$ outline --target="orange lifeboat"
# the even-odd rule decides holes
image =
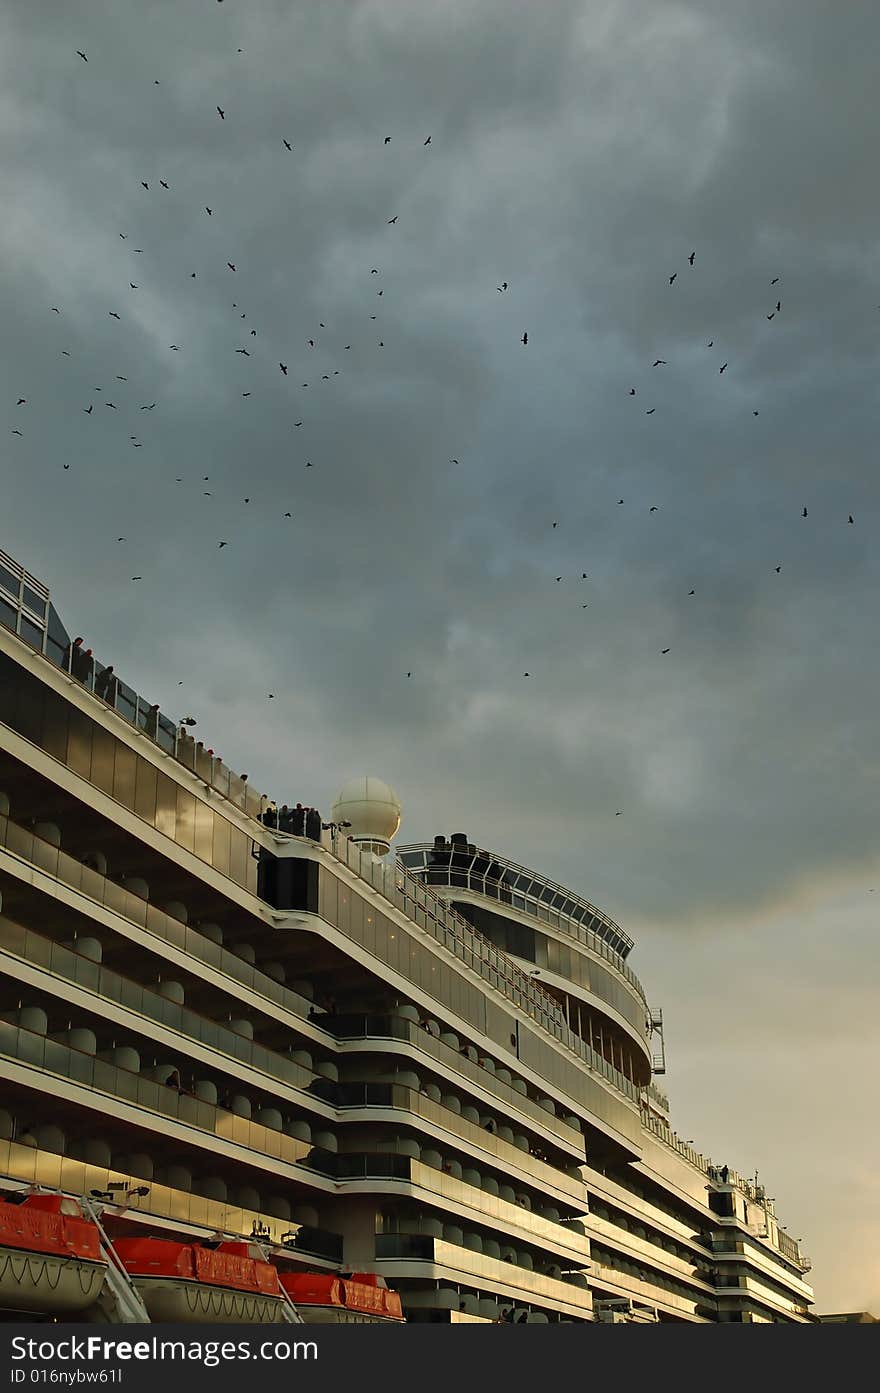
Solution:
[[[0,1310],[25,1313],[64,1316],[84,1311],[96,1301],[105,1281],[107,1262],[101,1251],[100,1234],[94,1223],[85,1217],[78,1202],[71,1198],[55,1194],[32,1194],[19,1203],[0,1200]]]
[[[185,1244],[158,1238],[120,1238],[114,1243],[115,1250],[141,1297],[152,1320],[157,1322],[184,1323],[211,1321],[248,1324],[281,1322],[286,1319],[286,1305],[275,1267],[261,1258],[255,1246],[246,1242],[223,1242],[213,1247]]]
[[[305,1323],[372,1323],[381,1322],[404,1323],[399,1294],[384,1286],[384,1280],[374,1274],[354,1273],[346,1277],[325,1274],[305,1273],[281,1273],[280,1283],[298,1309]]]

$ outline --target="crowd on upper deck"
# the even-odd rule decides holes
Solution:
[[[69,642],[64,650],[63,665],[68,672],[110,705],[116,707],[119,690],[119,681],[112,664],[104,667],[97,665],[91,649],[84,647],[84,639],[80,635]],[[298,803],[294,806],[270,804],[260,816],[260,821],[268,827],[292,835],[303,836],[320,843],[322,831],[350,827],[350,823],[323,823],[320,810]],[[214,751],[192,735],[189,728],[196,725],[195,718],[189,716],[182,718],[176,736],[174,754],[187,767],[198,770],[202,754],[221,763]],[[146,734],[155,740],[159,736],[160,710],[158,703],[145,710],[143,728]],[[247,775],[240,775],[241,784],[247,783]]]

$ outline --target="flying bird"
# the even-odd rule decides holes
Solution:
[[[228,268],[234,272],[236,269],[235,265],[231,263],[227,262],[227,264]]]
[[[707,343],[707,347],[711,348],[714,344],[714,341],[710,341]]]
[[[81,51],[77,50],[77,55],[80,56],[83,61],[88,62],[87,56]]]
[[[622,815],[622,811],[617,811],[614,816],[618,816]]]
[[[528,343],[528,335],[525,331],[522,337],[521,342],[525,347]]]
[[[656,408],[652,408],[648,410],[647,409],[646,414],[654,414]]]
[[[692,589],[692,590],[688,592],[689,595],[693,595],[695,594],[695,590]]]
[[[692,251],[688,258],[689,263],[692,267],[694,264],[695,256],[695,252]]]
[[[636,389],[632,386],[629,390],[628,394],[632,396],[636,395]]]
[[[93,409],[93,405],[89,404],[91,405],[87,408],[84,408],[83,411],[87,414],[91,414]]]
[[[17,404],[19,406],[23,404],[27,404],[25,399],[22,398],[18,399]]]
[[[396,224],[399,215],[395,215],[392,219],[388,220],[388,225],[392,225]]]
[[[167,190],[169,189],[169,185],[164,181],[160,179],[160,186],[161,186]]]
[[[658,509],[657,505],[654,505],[649,508],[649,512],[657,511]]]
[[[508,289],[508,284],[505,280],[501,286],[497,287],[497,290],[502,293]]]
[[[17,434],[21,437],[23,433],[19,430],[15,428],[13,428],[11,432],[12,433]],[[69,466],[65,466],[65,468],[67,467]]]
[[[60,314],[60,310],[56,307],[50,307],[53,312],[58,313]]]
[[[776,566],[775,570],[777,574],[781,572],[781,566]]]
[[[142,410],[151,410],[155,408],[156,404],[155,402],[149,405],[141,405],[140,408]]]
[[[105,402],[105,406],[111,409],[117,409],[117,407],[111,402]]]
[[[127,377],[116,375],[116,380],[127,382]]]
[[[269,693],[268,695],[268,699],[274,699],[274,695],[273,693]]]
[[[287,376],[288,372],[287,366],[282,363],[279,363],[279,367],[283,375]]]
[[[225,541],[221,541],[219,544],[218,549],[222,548],[229,544]]]
[[[179,346],[175,345],[170,345],[169,348],[174,351],[179,351]]]
[[[252,393],[249,391],[241,393],[242,397],[249,397]]]
[[[719,373],[723,373],[726,368],[729,364],[726,362],[719,368]]]
[[[526,672],[522,675],[525,677],[529,677],[531,675],[527,672]]]
[[[850,524],[854,524],[854,520],[852,515],[848,515],[848,523]]]
[[[148,183],[141,181],[143,187],[148,191],[149,187]]]
[[[119,314],[111,311],[112,312],[108,312],[109,316],[117,318],[118,321],[120,318]]]
[[[802,513],[802,517],[805,518],[808,516],[808,511],[806,507],[804,507]]]
[[[670,648],[665,648],[667,649],[661,650],[661,654],[667,654],[671,651]]]
[[[249,351],[244,348],[239,348],[235,350],[236,353],[241,354],[245,356],[250,356]]]
[[[777,277],[772,280],[771,280],[770,284],[773,285],[777,284],[780,278],[778,277]]]
[[[133,576],[135,577],[131,577],[132,581],[137,581],[142,580],[143,576]]]
[[[777,301],[776,308],[777,312],[781,311],[781,300]]]
[[[760,413],[756,410],[753,410],[753,416],[757,417],[759,414]]]
[[[210,208],[206,206],[205,209],[206,213],[210,216],[211,216],[213,212]]]
[[[423,143],[425,147],[431,143],[431,137],[429,134],[429,136]]]
[[[221,119],[225,120],[225,113],[218,105],[216,108]]]
[[[387,135],[384,139],[384,144],[386,145],[391,142],[391,137]]]
[[[659,359],[654,362],[652,366],[655,367],[661,365],[667,365],[665,360],[659,360]]]
[[[283,143],[289,152],[293,149],[289,142],[285,139],[283,139]]]
[[[677,273],[673,273],[669,278],[669,282],[670,286],[672,285],[677,276]]]
[[[138,288],[136,284],[134,283],[128,283],[130,284],[130,288],[134,289]]]
[[[292,514],[289,512],[285,512],[283,517],[290,518],[292,517]]]
[[[772,320],[775,316],[775,312],[766,316],[766,317],[768,321]]]

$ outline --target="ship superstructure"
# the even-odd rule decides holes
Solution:
[[[663,1070],[662,1023],[627,962],[632,940],[611,919],[573,893],[455,834],[388,855],[400,818],[394,793],[375,779],[346,787],[327,822],[283,811],[68,634],[41,582],[0,552],[0,1190],[7,1201],[37,1194],[89,1199],[110,1245],[133,1254],[122,1277],[163,1237],[192,1285],[204,1245],[257,1245],[241,1257],[253,1285],[267,1261],[282,1274],[282,1291],[329,1312],[357,1288],[396,1289],[407,1321],[807,1321],[812,1298],[799,1245],[784,1232],[764,1191],[676,1138],[655,1076]]]

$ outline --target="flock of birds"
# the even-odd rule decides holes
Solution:
[[[160,400],[123,404],[123,397],[115,386],[111,389],[114,396],[119,395],[119,403],[110,399],[104,383],[92,388],[102,399],[82,406],[82,412],[92,419],[95,406],[100,404],[99,416],[109,409],[115,412],[136,409],[137,413],[152,413],[162,408]],[[246,360],[256,360],[262,357],[263,341],[256,327],[245,326],[249,316],[237,300],[231,303],[237,317],[241,335],[245,336],[245,343],[229,343],[229,352]],[[317,330],[326,330],[326,324],[322,320],[315,331],[302,344],[303,356],[307,358],[319,345]],[[784,311],[781,293],[777,291],[775,303],[766,314],[767,321],[771,322]],[[290,364],[278,356],[276,370],[284,380],[294,381],[299,374],[290,380]],[[141,439],[141,431],[129,432],[128,443],[132,449],[142,449],[148,441]],[[338,366],[320,374],[320,381],[329,383],[343,371]],[[224,124],[234,115],[222,106],[216,105],[217,119]],[[124,316],[114,307],[106,311],[111,320],[124,324]],[[224,263],[229,275],[238,276],[238,262],[230,259]],[[129,294],[136,294],[141,290],[141,276],[138,281],[127,280]],[[668,360],[658,357],[651,363],[651,373],[668,365]],[[29,397],[20,394],[16,401],[16,411],[29,407]],[[290,154],[295,146],[286,136],[280,136],[280,145]],[[116,373],[113,380],[128,388],[129,375]],[[148,254],[144,246],[131,246],[130,255],[144,256]],[[496,286],[497,293],[507,294],[511,286],[506,279]],[[697,261],[697,253],[694,249],[687,257],[688,266],[693,271]],[[633,383],[628,390],[629,398],[638,398],[642,389]],[[158,178],[158,187],[165,192],[172,191],[168,179]],[[249,384],[240,392],[244,401],[252,396],[254,386]],[[395,213],[385,221],[388,228],[396,228],[399,214]],[[217,538],[217,550],[230,547],[230,538]],[[151,179],[141,179],[139,184],[147,194],[151,193]],[[529,346],[529,330],[523,330],[520,342],[524,349]],[[309,373],[310,381],[302,381],[299,390],[307,390],[317,379]],[[215,208],[205,204],[204,217],[214,220]],[[677,269],[668,276],[669,287],[674,287],[679,275]],[[184,352],[182,344],[170,343],[167,352]],[[48,311],[63,319],[63,309],[53,304]],[[293,511],[283,508],[280,515],[285,520],[293,520]],[[130,243],[130,233],[119,231],[118,238],[124,243]],[[658,409],[655,403],[645,409],[645,415],[653,416]],[[723,375],[730,365],[726,359],[718,368],[719,375]],[[84,64],[89,62],[88,54],[78,49],[77,54]],[[378,266],[370,268],[370,277],[382,276]],[[22,436],[23,430],[17,424],[11,428],[12,434]],[[424,148],[431,146],[432,138],[430,134],[421,142]],[[370,323],[377,322],[379,305],[376,312],[368,314]],[[671,645],[658,650],[663,657],[671,653]],[[346,342],[341,349],[343,353],[351,351],[353,342]],[[196,281],[200,270],[189,270],[189,278]],[[303,418],[292,421],[294,429],[304,426]],[[384,297],[384,286],[376,290],[376,301]],[[381,141],[386,148],[391,142],[392,137],[386,134]],[[128,539],[122,534],[116,539],[119,545],[125,545]],[[142,574],[131,575],[132,583],[145,579]],[[375,347],[384,348],[384,338],[376,338]],[[213,490],[203,490],[203,498],[212,498]],[[776,276],[769,283],[772,288],[778,285],[780,277]],[[72,357],[69,349],[63,348],[60,353],[67,358]],[[649,513],[659,512],[659,505],[652,503]],[[251,494],[243,498],[243,505],[251,504]],[[202,476],[202,483],[211,483],[211,475]],[[709,350],[714,349],[714,338],[706,343]],[[847,522],[854,526],[854,516],[849,513]],[[184,476],[176,476],[175,483],[184,483]],[[807,519],[808,511],[804,505],[801,516]],[[588,573],[581,573],[581,581],[588,581]],[[564,576],[555,576],[556,584],[562,583]],[[775,565],[775,572],[779,575],[783,566]],[[304,468],[312,468],[312,462],[307,459]],[[527,670],[522,676],[529,679],[532,674]],[[697,591],[693,588],[687,592],[693,597]],[[754,408],[751,412],[756,418],[760,413]],[[405,677],[412,678],[414,673],[408,670]],[[453,458],[450,463],[458,465],[460,460]],[[624,505],[625,499],[619,498],[618,506]],[[63,469],[68,470],[71,466],[64,462]],[[274,694],[269,692],[268,699],[274,700]],[[585,609],[589,607],[588,602],[581,605]],[[553,530],[559,523],[553,520]],[[289,354],[285,352],[282,357],[289,358]]]

